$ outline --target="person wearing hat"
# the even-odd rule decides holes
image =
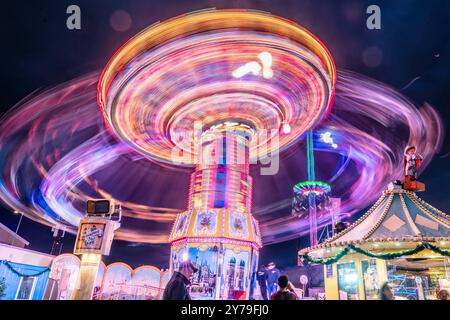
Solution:
[[[164,291],[162,300],[191,300],[190,293],[189,295],[188,285],[190,285],[190,279],[192,275],[198,271],[198,270],[191,261],[183,261],[179,266],[179,270],[174,272],[171,278],[167,284]]]

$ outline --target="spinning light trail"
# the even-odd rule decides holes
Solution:
[[[381,83],[348,71],[341,71],[337,76],[335,102],[331,111],[328,105],[332,97],[331,87],[335,80],[333,75],[334,65],[327,60],[328,52],[318,52],[319,41],[311,37],[310,47],[296,44],[296,40],[276,36],[277,32],[290,31],[304,38],[305,31],[285,19],[273,30],[266,28],[272,18],[263,14],[252,29],[242,33],[236,29],[213,31],[222,22],[213,19],[207,30],[199,34],[174,20],[168,21],[167,29],[152,35],[141,33],[136,38],[153,39],[154,50],[149,50],[149,42],[142,48],[128,52],[127,45],[112,60],[98,83],[99,73],[92,73],[47,90],[34,93],[19,103],[0,120],[0,199],[10,207],[43,224],[65,226],[69,232],[75,232],[77,223],[83,215],[85,201],[90,198],[113,198],[123,206],[124,220],[115,238],[130,241],[166,244],[176,215],[186,209],[189,179],[198,151],[194,145],[174,138],[195,135],[194,124],[199,119],[207,127],[217,125],[231,115],[254,130],[280,131],[281,160],[279,175],[263,177],[252,173],[255,198],[252,212],[260,224],[263,243],[273,243],[295,238],[308,233],[309,221],[290,216],[291,186],[307,177],[300,168],[306,167],[303,142],[304,133],[311,128],[318,134],[330,132],[336,147],[315,139],[316,174],[320,180],[329,182],[333,190],[333,195],[342,199],[342,212],[352,214],[372,203],[385,186],[401,172],[403,148],[407,145],[416,145],[424,157],[422,171],[440,147],[443,137],[442,121],[430,105],[418,107],[401,94]],[[249,142],[249,161],[264,157],[259,144],[268,144],[275,137],[270,135],[263,139],[255,139]],[[253,61],[261,64],[259,74],[250,73],[238,78],[233,77],[233,71]],[[257,56],[263,52],[271,54],[273,76],[265,79],[262,62]],[[185,156],[177,164],[187,168],[174,167],[172,160],[173,147],[183,150]],[[183,48],[200,48],[195,54],[188,54]],[[97,102],[97,85],[102,106],[100,111]],[[318,216],[319,227],[329,220]]]
[[[309,32],[293,23],[265,13],[218,10],[181,16],[149,28],[127,42],[108,63],[99,81],[98,99],[106,121],[116,137],[137,152],[151,159],[177,165],[196,165],[192,174],[187,210],[178,215],[170,235],[171,250],[170,269],[176,271],[186,253],[203,270],[193,284],[199,291],[214,280],[214,299],[234,299],[233,292],[242,292],[248,299],[248,284],[258,265],[259,250],[262,246],[259,226],[252,214],[253,182],[250,176],[250,163],[270,156],[294,143],[301,135],[315,126],[329,113],[334,94],[336,72],[332,58],[326,48]],[[291,131],[285,131],[286,123],[290,126]]]

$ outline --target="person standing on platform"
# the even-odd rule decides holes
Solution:
[[[263,300],[268,300],[267,291],[267,274],[266,269],[263,264],[257,272],[256,277],[261,292],[261,296]]]
[[[190,293],[189,295],[188,285],[190,285],[190,279],[194,273],[195,273],[199,270],[189,261],[184,261],[179,266],[179,270],[174,272],[171,278],[167,284],[164,291],[162,300],[191,300]]]
[[[279,269],[277,269],[275,264],[274,262],[270,262],[267,268],[267,272],[268,292],[269,296],[270,296],[277,291],[277,283],[279,276],[280,278],[280,273]]]

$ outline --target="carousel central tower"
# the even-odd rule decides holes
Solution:
[[[252,215],[252,179],[249,173],[250,164],[273,156],[294,143],[328,114],[333,100],[336,71],[331,55],[319,39],[297,24],[268,13],[243,10],[207,10],[184,15],[153,25],[132,38],[116,52],[102,73],[98,86],[98,101],[107,126],[116,137],[135,151],[150,159],[169,164],[193,168],[186,210],[177,216],[169,238],[171,245],[171,271],[176,270],[180,262],[190,259],[200,270],[192,279],[191,296],[198,299],[244,299],[249,297],[251,276],[257,267],[261,238],[257,222]]]
[[[201,148],[199,161],[191,178],[188,206],[188,210],[178,215],[169,239],[172,245],[171,268],[176,271],[179,263],[189,258],[199,269],[192,282],[194,290],[198,289],[198,295],[203,298],[228,299],[248,298],[247,290],[251,273],[256,268],[258,259],[258,252],[261,247],[261,239],[258,224],[251,212],[252,179],[249,174],[249,144],[252,138],[252,131],[249,126],[235,122],[226,122],[214,126],[203,133],[200,140]],[[211,282],[217,290],[211,291]]]
[[[253,136],[253,130],[247,125],[235,122],[228,122],[214,126],[202,134],[200,144],[200,158],[191,179],[191,187],[189,199],[189,208],[200,208],[204,209],[211,208],[222,208],[239,211],[244,211],[251,212],[251,196],[252,180],[249,174],[249,144]]]

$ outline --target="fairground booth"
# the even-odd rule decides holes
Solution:
[[[83,265],[83,259],[73,254],[52,255],[24,248],[30,244],[0,222],[0,300],[74,300],[80,291],[85,291],[86,287],[92,285],[92,293],[85,299],[102,300],[149,300],[160,299],[166,284],[170,278],[169,271],[148,265],[143,265],[134,269],[122,262],[116,262],[106,266],[101,260],[98,266],[93,283],[89,284],[82,279]]]
[[[165,286],[169,279],[168,271],[161,270],[153,266],[146,265],[133,269],[127,264],[120,262],[113,263],[107,266],[101,261],[96,277],[92,296],[91,300],[149,300],[160,299]],[[76,297],[77,291],[81,289],[84,285],[81,278],[81,267],[82,261],[76,256],[72,254],[64,254],[54,258],[50,271],[49,278],[44,298],[46,300],[72,300]]]
[[[421,300],[436,299],[436,289],[450,289],[450,217],[421,199],[412,191],[404,189],[401,184],[392,183],[371,208],[355,223],[321,244],[299,251],[299,258],[310,262],[324,265],[325,293],[327,300],[354,300],[363,299],[370,300],[379,299],[380,289],[384,282],[388,282],[392,285],[397,299],[410,299]]]

